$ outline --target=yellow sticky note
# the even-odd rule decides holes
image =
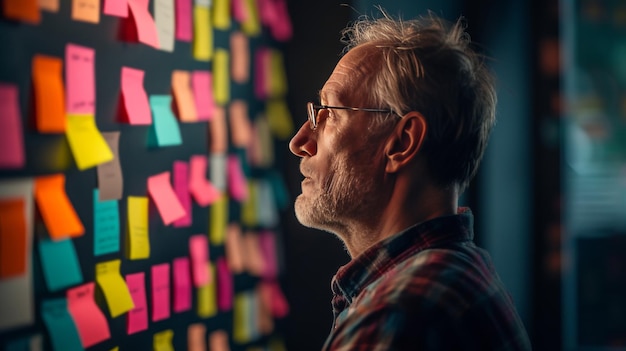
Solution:
[[[197,292],[197,313],[199,317],[204,318],[208,318],[216,315],[218,310],[216,292],[215,275],[215,271],[214,267],[211,263],[207,263],[209,266],[209,283],[202,286],[198,287]]]
[[[215,54],[213,70],[214,98],[216,103],[223,106],[230,100],[230,84],[229,55],[227,50],[221,48],[216,50]]]
[[[93,115],[67,115],[67,124],[66,135],[76,163],[79,170],[84,170],[112,160],[114,156],[106,141],[98,129],[95,123],[95,119]]]
[[[193,39],[193,56],[196,60],[203,61],[210,61],[213,55],[213,34],[211,26],[211,19],[209,7],[197,4],[194,5],[193,14],[194,19],[193,24],[194,28]]]
[[[99,23],[100,17],[100,0],[73,0],[72,7],[72,19],[80,21],[95,23]]]
[[[291,115],[285,100],[283,99],[272,100],[268,100],[266,104],[266,116],[268,117],[269,127],[275,137],[284,140],[292,136],[294,132],[294,127]]]
[[[283,56],[281,52],[277,50],[270,50],[270,64],[268,84],[269,84],[268,89],[269,97],[274,98],[282,97],[286,96],[287,90],[287,78],[284,66]]]
[[[153,339],[153,351],[175,351],[172,343],[174,332],[170,329],[169,329],[154,334]]]
[[[224,30],[228,30],[231,25],[231,0],[214,0],[213,8],[214,10],[214,25],[216,29]]]
[[[127,257],[132,260],[141,259],[145,259],[150,257],[150,250],[148,212],[149,205],[147,197],[135,196],[129,196],[127,200],[128,213],[127,244]]]
[[[255,180],[248,181],[248,198],[242,203],[241,218],[242,224],[252,227],[256,226],[258,223],[258,217],[257,215],[258,211],[257,207],[258,199],[258,184]]]
[[[237,343],[242,344],[250,341],[251,335],[251,331],[249,326],[250,322],[248,318],[252,308],[250,296],[251,292],[244,292],[235,294],[233,310],[233,340]]]
[[[261,27],[259,13],[256,0],[243,0],[248,14],[247,18],[241,24],[241,28],[243,32],[249,36],[258,36],[261,32]]]
[[[181,70],[175,70],[172,72],[171,83],[172,89],[175,101],[175,112],[180,121],[185,122],[194,122],[198,120],[197,115],[196,107],[193,94],[191,87],[191,76],[189,71]]]
[[[210,217],[209,240],[212,245],[219,245],[223,244],[225,240],[226,232],[228,221],[228,198],[226,194],[222,194],[217,201],[212,204],[210,208]]]
[[[109,351],[119,351],[119,347],[117,346],[113,348]]]
[[[120,269],[121,261],[118,259],[96,264],[96,281],[102,290],[109,308],[110,314],[114,318],[134,308],[133,300],[125,281],[120,274]]]

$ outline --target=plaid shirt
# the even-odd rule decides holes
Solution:
[[[473,244],[473,217],[469,208],[460,208],[459,214],[437,218],[414,226],[382,241],[339,269],[332,281],[334,320],[332,330],[322,350],[362,351],[369,350],[389,351],[394,350],[531,350],[529,338],[510,297],[496,273],[487,253]]]

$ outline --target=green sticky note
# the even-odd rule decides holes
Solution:
[[[68,238],[60,241],[54,241],[47,239],[40,239],[38,247],[45,280],[49,290],[54,292],[77,284],[83,281],[82,273],[78,261],[76,253],[72,240]]]
[[[113,200],[99,201],[99,190],[95,188],[93,193],[94,223],[94,255],[97,256],[105,254],[119,252],[120,246],[120,224],[118,200]]]
[[[67,302],[65,298],[58,298],[56,299],[50,299],[42,301],[41,311],[44,322],[48,330],[52,345],[54,350],[75,351],[82,351],[84,350],[75,324],[67,308]]]
[[[171,95],[151,95],[149,99],[153,117],[153,123],[150,127],[148,137],[148,147],[158,147],[180,145],[182,144],[182,139],[179,126],[175,116],[172,111],[171,107],[172,99]]]

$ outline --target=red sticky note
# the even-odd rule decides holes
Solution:
[[[128,17],[128,0],[104,0],[104,5],[103,12],[108,15],[120,17],[124,18]]]
[[[22,275],[26,273],[27,259],[27,240],[25,212],[25,202],[23,198],[17,198],[13,199],[4,199],[0,200],[0,279],[10,278]]]
[[[151,268],[152,294],[152,321],[154,322],[166,319],[170,317],[170,267],[169,263],[164,263],[160,264],[154,265]]]
[[[121,76],[121,88],[124,111],[129,123],[135,125],[148,125],[152,123],[151,111],[147,94],[144,89],[143,83],[144,79],[144,71],[128,67],[122,67]]]
[[[215,112],[215,103],[211,89],[212,85],[212,79],[210,71],[203,71],[197,70],[192,73],[191,82],[198,120],[200,121],[207,120],[211,120],[211,119]]]
[[[56,174],[54,175],[37,177],[35,181],[35,199],[42,217],[50,236],[54,240],[58,240],[70,237],[76,237],[84,234],[84,227],[65,191],[65,174]]]
[[[159,43],[156,24],[148,8],[149,0],[128,0],[129,7],[131,16],[135,26],[138,41],[155,48],[159,48]]]
[[[66,67],[65,73],[66,81],[66,111],[70,114],[86,114],[95,115],[95,51],[90,48],[70,43],[66,45],[66,55],[65,53]]]
[[[158,210],[164,223],[168,225],[178,219],[184,217],[186,213],[171,185],[170,180],[170,172],[164,172],[148,178],[148,191]]]
[[[193,281],[195,287],[204,286],[210,282],[209,261],[209,244],[207,235],[203,234],[197,234],[191,236],[189,240],[189,247],[192,267]]]
[[[41,17],[38,0],[3,0],[3,16],[9,19],[18,20],[35,24],[39,24]]]
[[[83,347],[87,348],[110,338],[110,332],[106,317],[96,304],[94,299],[95,283],[91,282],[74,288],[67,289],[68,310],[76,326]]]
[[[145,286],[145,276],[144,272],[139,272],[137,273],[129,274],[125,276],[126,283],[135,307],[128,312],[127,319],[127,332],[129,335],[141,331],[148,329],[148,316]]]
[[[64,133],[66,129],[66,117],[64,88],[62,74],[63,64],[61,59],[49,56],[38,54],[34,56],[32,63],[32,76],[34,88],[35,100],[35,109],[36,127],[39,132],[46,133]]]
[[[202,155],[193,155],[190,159],[190,167],[189,190],[196,202],[202,206],[207,206],[217,200],[220,195],[220,191],[214,186],[210,182],[206,177],[207,165],[208,161],[206,156]]]
[[[189,227],[192,223],[192,210],[191,195],[189,191],[189,167],[186,161],[175,161],[173,165],[173,183],[175,194],[176,192],[177,197],[185,211],[185,215],[173,222],[173,227]]]
[[[217,293],[218,307],[220,311],[226,311],[232,309],[233,299],[233,289],[234,291],[232,275],[228,268],[228,264],[225,258],[223,256],[218,259],[216,263],[217,277],[217,286],[218,290]]]
[[[192,306],[191,302],[192,296],[192,286],[190,272],[190,263],[188,257],[180,257],[173,260],[173,308],[174,312],[181,312],[189,310]]]
[[[20,168],[24,167],[25,163],[24,138],[22,130],[22,124],[19,103],[19,90],[17,85],[0,83],[0,151],[0,168]]]
[[[176,24],[176,28],[175,35],[176,39],[182,41],[191,42],[192,40],[193,27],[192,24],[192,0],[176,0],[175,8]]]

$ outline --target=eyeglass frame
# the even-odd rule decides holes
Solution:
[[[309,123],[310,130],[316,130],[318,125],[318,115],[320,110],[325,109],[334,109],[355,111],[359,111],[381,113],[386,113],[397,114],[394,110],[388,109],[366,108],[357,107],[339,106],[335,106],[316,104],[313,102],[307,102],[307,115]]]

